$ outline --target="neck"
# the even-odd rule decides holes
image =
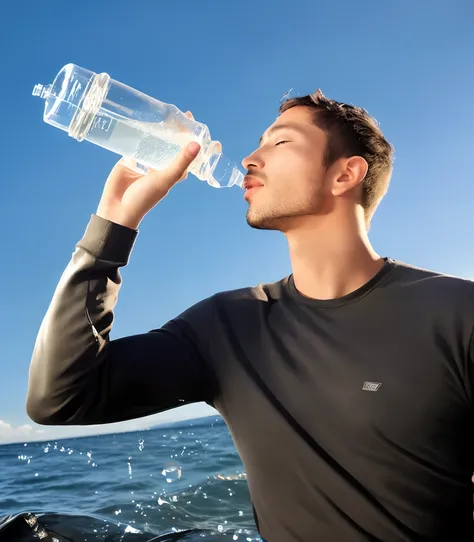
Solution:
[[[381,268],[384,262],[382,258],[376,254],[369,241],[365,225],[364,217],[354,212],[354,216],[335,216],[327,215],[323,216],[305,217],[305,222],[286,232],[289,248],[294,281],[299,292],[308,297],[321,300],[334,299],[344,296],[358,289],[371,279]]]

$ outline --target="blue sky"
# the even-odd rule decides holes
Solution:
[[[70,62],[110,76],[193,114],[209,126],[213,137],[223,142],[224,152],[238,162],[254,148],[265,128],[275,120],[281,96],[293,86],[293,95],[306,94],[319,88],[329,97],[363,106],[377,118],[397,153],[391,188],[374,219],[370,238],[379,253],[420,266],[474,278],[474,176],[473,172],[474,6],[471,0],[369,1],[318,2],[302,0],[296,4],[282,0],[225,2],[214,0],[169,2],[116,0],[105,4],[84,0],[76,7],[52,0],[48,2],[10,2],[3,8],[0,22],[2,127],[0,137],[2,160],[0,211],[1,232],[0,311],[0,441],[77,434],[85,430],[37,427],[28,420],[25,410],[28,368],[36,334],[56,285],[99,200],[105,178],[118,157],[91,144],[77,142],[42,121],[43,103],[30,94],[35,83],[50,83],[61,67]],[[193,303],[217,291],[276,280],[291,272],[284,237],[276,233],[253,231],[245,223],[246,205],[238,188],[216,190],[189,175],[143,223],[129,266],[123,271],[124,283],[117,308],[113,338],[154,329]],[[197,405],[116,427],[96,428],[92,431],[128,429],[177,418],[212,413],[208,407]]]

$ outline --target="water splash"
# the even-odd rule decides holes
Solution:
[[[171,483],[175,481],[180,479],[182,475],[182,469],[180,465],[175,463],[168,463],[168,465],[162,470],[162,474],[165,478],[167,483]]]
[[[88,459],[88,465],[89,463],[92,467],[96,467],[97,465],[96,463],[92,461],[92,452],[90,451],[88,451],[86,455],[87,455]]]
[[[29,444],[28,454],[22,445],[10,456],[20,468],[32,457],[31,462],[36,470],[38,491],[50,508],[54,508],[57,496],[56,482],[49,488],[48,473],[63,473],[72,490],[70,495],[60,494],[65,506],[81,506],[82,499],[89,512],[92,501],[93,512],[111,518],[110,528],[92,524],[86,528],[110,537],[119,524],[118,541],[127,525],[148,534],[149,530],[160,535],[167,533],[172,529],[203,529],[202,533],[197,532],[188,540],[219,540],[223,538],[242,542],[248,540],[257,541],[247,494],[246,476],[240,465],[229,435],[220,433],[220,428],[210,430],[210,425],[193,427],[192,423],[184,428],[178,427],[165,431],[161,428],[150,432],[144,437],[143,433],[126,433],[117,437],[105,436],[76,440]],[[36,471],[31,468],[25,473],[31,490],[35,484],[31,479]],[[100,462],[101,470],[93,475],[89,469],[94,460]],[[135,453],[144,450],[145,439],[149,453]],[[127,472],[123,467],[124,459],[127,464]],[[50,526],[43,524],[47,531]]]
[[[247,476],[245,472],[241,472],[243,473],[238,473],[230,475],[224,476],[220,474],[219,474],[214,478],[221,480],[226,480],[230,481],[237,480],[246,480]]]
[[[139,534],[141,531],[137,529],[132,527],[129,525],[128,524],[124,532],[127,533]]]
[[[22,455],[18,455],[18,459],[21,460],[28,462],[27,463],[29,465],[32,458],[32,456]]]

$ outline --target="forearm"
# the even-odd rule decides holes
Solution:
[[[92,371],[96,370],[101,353],[108,342],[113,320],[113,312],[121,282],[119,268],[127,264],[137,232],[93,216],[82,239],[78,244],[69,264],[63,274],[54,294],[52,301],[43,321],[37,338],[31,362],[27,400],[27,411],[31,418],[40,423],[74,423],[73,418],[83,406],[84,385]]]
[[[208,331],[213,324],[214,314],[213,299],[205,300],[187,310],[185,314],[153,332],[125,337],[111,341],[109,337],[114,317],[113,312],[121,284],[120,267],[126,265],[136,236],[136,231],[93,216],[88,227],[60,281],[39,332],[31,363],[27,400],[27,412],[35,422],[47,425],[81,425],[110,423],[144,416],[193,402],[204,401],[212,404],[217,388],[217,382],[208,362],[210,356],[206,332],[196,330],[199,326]]]

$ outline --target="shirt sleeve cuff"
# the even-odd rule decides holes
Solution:
[[[92,254],[95,258],[110,261],[121,262],[127,264],[136,239],[138,231],[110,221],[93,214],[88,224],[84,235],[77,245]]]

